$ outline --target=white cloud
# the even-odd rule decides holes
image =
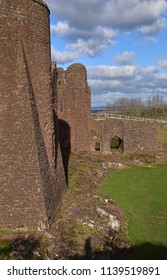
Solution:
[[[112,79],[114,80],[104,80],[106,81],[98,79],[96,81],[96,79],[94,80],[89,80],[90,85],[94,88],[96,88],[100,89],[100,92],[104,94],[105,93],[108,91],[112,91],[114,88],[114,90],[119,89],[123,86],[123,82],[120,80]]]
[[[98,66],[91,66],[87,67],[88,71],[88,76],[89,74],[90,79],[97,79],[102,78],[100,79],[106,80],[118,78],[120,79],[125,78],[131,78],[134,76],[135,72],[135,67],[130,65],[120,66],[112,66],[100,65]]]
[[[58,20],[57,24],[51,25],[51,31],[52,35],[63,39],[66,44],[64,51],[61,52],[52,46],[52,59],[57,61],[60,65],[71,61],[83,55],[87,55],[93,57],[104,51],[109,46],[114,45],[118,35],[121,31],[130,33],[134,30],[140,33],[145,40],[155,42],[157,33],[167,27],[167,21],[165,18],[165,13],[167,10],[167,1],[163,0],[73,0],[45,0]],[[92,88],[92,99],[94,103],[99,102],[105,103],[119,97],[123,96],[136,97],[140,96],[143,100],[149,95],[160,93],[167,97],[167,80],[165,71],[167,68],[167,57],[158,61],[157,66],[143,67],[134,65],[135,53],[127,51],[119,54],[115,58],[116,62],[121,66],[108,66],[104,65],[94,66],[89,66],[88,71],[89,83]]]
[[[110,101],[111,102],[115,99],[119,97],[124,96],[131,98],[135,98],[141,97],[144,101],[149,95],[153,95],[158,93],[167,96],[167,74],[165,73],[162,74],[159,67],[154,66],[146,67],[142,67],[129,65],[123,66],[109,66],[101,65],[99,66],[94,66],[88,67],[88,71],[89,83],[92,88],[92,98],[94,106],[98,101],[97,96],[105,96],[105,99],[102,101],[103,105]]]
[[[51,25],[51,34],[57,36],[64,37],[62,38],[68,39],[68,43],[65,48],[70,52],[76,52],[81,54],[79,55],[86,54],[92,57],[103,51],[107,46],[115,44],[115,42],[116,32],[111,29],[101,27],[97,27],[93,30],[88,30],[88,31],[75,28],[70,28],[69,24],[66,22],[59,22],[55,25]]]
[[[161,74],[156,78],[159,80],[167,80],[167,74]]]
[[[69,24],[65,21],[64,22],[60,21],[55,25],[51,24],[51,35],[60,36],[67,36],[70,30]]]
[[[143,76],[145,76],[149,77],[155,74],[159,71],[159,67],[155,66],[149,66],[147,67],[136,67],[136,71],[135,71],[137,75],[140,74]]]
[[[134,60],[135,56],[134,52],[130,51],[132,52],[128,52],[126,51],[121,54],[116,56],[115,58],[116,62],[122,65],[130,65],[134,64]]]
[[[164,59],[163,60],[159,60],[158,63],[159,66],[163,68],[167,69],[167,54],[166,54]]]
[[[103,50],[105,47],[104,45],[100,44],[98,44],[97,40],[93,40],[91,39],[87,41],[81,40],[83,39],[78,39],[77,41],[68,45],[68,48],[74,51],[78,51],[82,54],[86,54],[92,57],[93,57]]]
[[[51,24],[51,34],[56,36],[67,37],[74,39],[75,38],[87,38],[94,37],[98,36],[102,38],[105,37],[112,39],[114,39],[116,35],[116,31],[115,31],[111,28],[104,27],[98,26],[92,29],[87,30],[83,29],[78,29],[80,28],[70,26],[68,22],[67,24],[67,21],[60,21],[56,24]]]
[[[87,56],[93,57],[100,53],[108,46],[109,42],[110,42],[110,46],[112,44],[114,44],[114,42],[111,43],[110,41],[106,39],[107,40],[100,41],[97,37],[96,39],[91,39],[87,40],[87,41],[82,39],[78,39],[77,41],[66,46],[66,50],[67,49],[71,50],[75,52],[79,52],[81,55],[84,54],[89,55]]]
[[[151,25],[158,20],[167,9],[167,4],[165,0],[106,0],[71,0],[69,5],[69,0],[44,0],[49,6],[51,10],[61,21],[64,20],[68,21],[72,27],[76,26],[80,29],[87,29],[93,28],[97,26],[104,26],[120,28],[126,29],[139,27],[145,25]]]
[[[52,60],[52,61],[56,61],[59,64],[64,64],[70,62],[71,62],[79,56],[79,54],[75,52],[61,52],[55,49],[53,45],[51,47],[52,58],[51,56]]]
[[[51,12],[55,14],[58,19],[58,23],[54,25],[51,25],[51,30],[52,36],[63,37],[67,42],[66,48],[70,52],[76,51],[76,49],[80,48],[80,55],[85,54],[89,56],[95,56],[107,48],[115,43],[116,35],[121,31],[131,31],[135,29],[145,36],[147,36],[147,40],[151,41],[155,41],[156,39],[153,35],[167,27],[167,22],[163,15],[167,9],[167,2],[163,0],[88,0],[44,0],[49,5]]]
[[[155,43],[159,41],[158,40],[155,36],[147,35],[149,36],[145,36],[144,39],[144,40],[146,43],[149,42]]]
[[[167,68],[167,59],[163,59],[165,60],[160,60],[159,63],[160,66],[164,68]]]
[[[147,35],[153,35],[159,32],[165,28],[167,27],[167,20],[164,18],[160,18],[152,24],[150,25],[146,25],[139,28],[139,30],[142,34]]]

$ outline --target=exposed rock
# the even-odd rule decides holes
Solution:
[[[120,169],[125,168],[125,165],[122,163],[112,162],[108,162],[108,167],[111,168],[116,168]]]
[[[107,217],[109,221],[108,220],[107,226],[111,228],[111,229],[117,231],[115,232],[119,232],[120,228],[120,223],[116,216],[112,215],[108,212],[105,210],[101,208],[97,207],[97,211],[101,217]]]
[[[103,169],[108,169],[108,167],[107,163],[104,163],[103,161],[102,165]]]
[[[85,225],[89,227],[94,228],[95,224],[96,223],[92,220],[90,220],[88,221],[83,223],[82,225]]]
[[[139,165],[139,166],[144,164],[144,162],[142,162],[142,161],[138,159],[134,159],[133,162],[134,165]]]
[[[92,197],[99,199],[100,202],[104,202],[103,201],[106,203],[113,203],[113,200],[110,198],[106,198],[99,196],[96,195]]]

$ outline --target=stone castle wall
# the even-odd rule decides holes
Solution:
[[[50,39],[49,10],[42,0],[0,0],[0,7],[1,12],[0,17],[1,34],[0,41],[1,48],[0,57],[1,65],[0,69],[1,107],[1,128],[0,132],[1,140],[0,152],[1,156],[1,165],[0,228],[14,228],[22,226],[37,227],[41,225],[50,224],[59,205],[62,194],[66,186],[56,126],[52,101],[53,95],[51,83]]]
[[[61,68],[57,68],[55,71],[57,92],[57,101],[56,99],[57,107],[57,112],[59,120],[60,130],[64,143],[64,146],[71,146],[71,150],[75,151],[89,151],[89,142],[90,128],[91,108],[91,104],[90,89],[87,82],[87,72],[85,68],[82,64],[74,64],[68,67],[66,71]]]
[[[110,119],[97,121],[91,116],[90,91],[87,81],[87,75],[85,67],[80,64],[73,64],[65,70],[62,68],[54,68],[54,76],[56,96],[55,100],[59,122],[60,135],[62,146],[62,150],[64,153],[69,155],[71,150],[74,151],[100,151],[105,153],[112,152],[113,148],[112,144],[113,138],[117,137],[119,144],[119,149],[123,152],[146,152],[167,149],[167,141],[166,128],[167,124],[154,121],[143,120],[143,121],[119,119]]]
[[[98,121],[92,118],[91,129],[90,148],[93,153],[96,149],[97,142],[99,143],[101,152],[112,152],[112,147],[111,143],[112,139],[116,136],[121,140],[120,149],[123,152],[145,152],[163,150],[167,149],[167,123],[161,123],[154,121],[141,121],[113,119],[102,120]]]

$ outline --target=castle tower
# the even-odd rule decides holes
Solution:
[[[60,131],[61,135],[64,135],[63,140],[68,140],[63,144],[67,146],[70,140],[71,150],[74,151],[89,151],[89,139],[90,129],[91,107],[91,99],[90,88],[87,82],[87,72],[85,67],[81,64],[74,64],[69,66],[66,71],[61,68],[57,68],[56,72],[56,76],[57,84],[56,83],[57,91],[57,110],[59,121],[60,127]],[[69,134],[66,130],[65,127],[69,127]]]
[[[0,0],[0,7],[1,12],[0,17],[1,36],[0,37],[0,61],[1,65],[0,70],[0,91],[2,103],[0,107],[1,113],[1,123],[0,130],[1,142],[0,151],[1,159],[0,212],[0,228],[13,228],[25,226],[30,227],[46,226],[51,224],[64,190],[66,188],[65,179],[55,125],[53,106],[53,97],[51,79],[50,40],[49,10],[46,4],[41,0]]]

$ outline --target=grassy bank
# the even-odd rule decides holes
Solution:
[[[133,258],[142,258],[143,251],[149,251],[156,258],[161,258],[158,254],[162,255],[167,258],[167,254],[165,250],[167,232],[166,225],[166,218],[167,211],[166,206],[167,196],[166,198],[167,165],[156,165],[152,168],[130,167],[137,163],[148,165],[155,163],[156,160],[163,162],[167,162],[167,156],[164,152],[156,157],[154,154],[124,156],[120,154],[104,156],[98,154],[92,155],[88,155],[84,153],[79,153],[71,154],[68,172],[69,178],[69,187],[63,198],[61,205],[50,230],[46,232],[26,231],[22,229],[11,231],[0,231],[0,259],[105,259],[127,259],[130,253]],[[108,217],[99,215],[99,208],[117,217],[121,225],[128,219],[128,234],[133,244],[131,253],[129,240],[126,236],[127,230],[120,236],[110,230]],[[99,196],[99,187],[105,179],[105,181],[101,190],[105,197]],[[110,200],[105,199],[106,195],[110,196],[116,201],[116,205]],[[129,166],[128,170],[116,171],[121,166],[124,168]],[[123,206],[125,202],[127,207],[126,213]],[[125,214],[123,215],[122,211],[117,205],[121,206]],[[152,258],[147,255],[145,259]],[[119,203],[117,196],[121,198]],[[147,228],[149,222],[151,228]],[[111,235],[115,234],[111,241]],[[128,176],[126,172],[131,172]],[[131,182],[132,177],[134,182]]]
[[[133,245],[132,250],[132,258],[144,258],[167,259],[167,164],[161,165],[154,165],[151,167],[135,167],[118,171],[113,174],[101,185],[100,194],[112,197],[116,204],[123,209],[127,222],[127,228],[126,230]]]

